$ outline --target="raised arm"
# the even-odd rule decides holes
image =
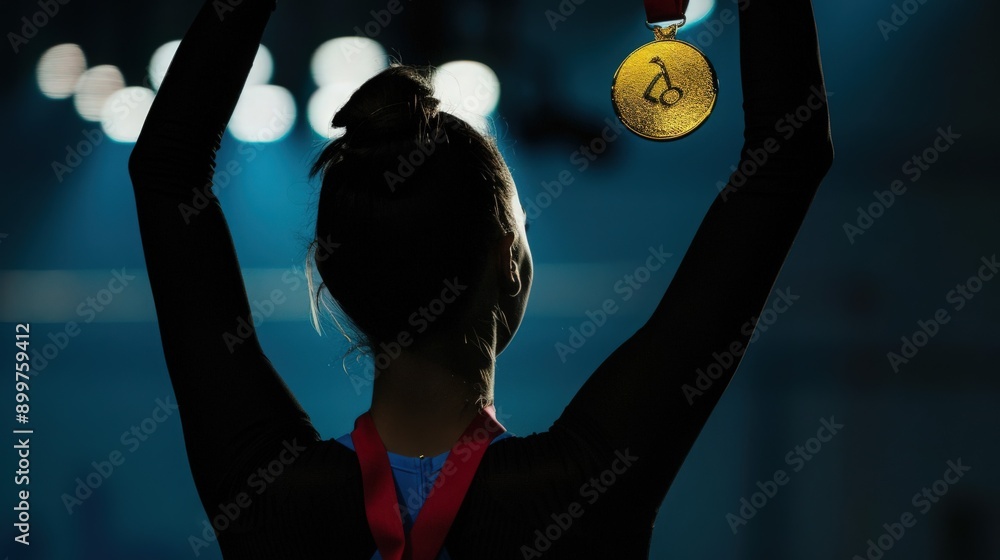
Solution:
[[[214,508],[241,479],[262,460],[273,459],[282,441],[299,437],[298,444],[316,437],[306,416],[264,356],[258,343],[239,266],[224,216],[211,190],[215,154],[253,62],[263,30],[275,5],[274,0],[246,0],[229,3],[206,1],[180,45],[150,111],[129,160],[146,263],[152,289],[166,362],[180,411],[188,459],[205,509]]]
[[[596,370],[553,427],[553,431],[565,430],[592,442],[603,457],[626,448],[638,458],[637,471],[645,471],[644,500],[654,511],[738,366],[753,331],[746,326],[762,310],[817,189],[833,160],[825,90],[819,57],[814,17],[809,0],[751,0],[740,2],[740,40],[745,119],[745,140],[738,169],[711,205],[667,291],[647,323]],[[710,385],[695,383],[701,369]]]

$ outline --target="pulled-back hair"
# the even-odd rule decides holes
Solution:
[[[460,118],[439,109],[425,69],[394,65],[364,83],[333,118],[333,127],[345,127],[345,133],[325,147],[312,168],[311,176],[322,175],[315,235],[307,260],[314,264],[323,283],[311,287],[314,325],[318,326],[317,304],[326,290],[360,336],[357,346],[366,347],[395,340],[403,333],[417,339],[426,331],[473,327],[492,312],[475,294],[484,274],[490,249],[515,226],[510,201],[514,182],[494,142]],[[428,321],[420,313],[450,289],[455,300]]]

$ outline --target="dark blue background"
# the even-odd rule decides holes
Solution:
[[[674,482],[657,520],[650,558],[852,558],[909,510],[918,520],[883,558],[934,559],[1000,558],[999,524],[997,326],[1000,279],[990,282],[960,311],[946,300],[949,291],[978,272],[980,260],[999,251],[994,165],[996,145],[995,3],[929,0],[886,40],[876,23],[891,16],[893,2],[815,2],[837,156],[776,284],[801,297],[757,341]],[[3,549],[10,558],[192,558],[188,537],[201,532],[205,518],[190,478],[176,413],[132,453],[119,439],[171,394],[152,311],[126,165],[131,146],[104,141],[61,183],[51,167],[95,125],[79,119],[70,102],[44,99],[34,80],[35,64],[45,49],[65,41],[81,44],[91,64],[116,64],[130,85],[140,84],[153,49],[181,36],[200,3],[72,0],[16,55],[3,44],[0,234],[4,364],[13,365],[13,323],[30,320],[37,349],[65,327],[81,300],[123,267],[138,278],[32,379],[31,547],[13,544],[13,435],[1,446]],[[553,31],[544,14],[559,2],[454,1],[432,7],[411,3],[376,39],[405,62],[438,64],[465,57],[488,63],[500,77],[499,142],[525,200],[539,196],[542,183],[569,169],[575,181],[532,223],[530,238],[538,273],[527,316],[515,342],[498,361],[497,400],[508,428],[519,435],[546,429],[599,362],[641,323],[664,291],[707,207],[738,158],[742,130],[736,24],[703,46],[720,74],[722,92],[715,115],[691,138],[664,146],[624,134],[588,169],[580,172],[570,155],[600,133],[613,113],[608,97],[610,78],[623,56],[648,39],[639,2],[587,0]],[[308,73],[309,56],[320,43],[364,25],[386,3],[367,0],[345,6],[332,2],[281,3],[264,38],[276,61],[273,82],[292,90],[300,111],[295,129],[283,142],[259,146],[259,154],[221,195],[244,268],[281,272],[302,264],[314,189],[305,172],[322,143],[304,121],[305,103],[315,88]],[[268,355],[327,439],[343,435],[370,401],[370,391],[356,391],[344,369],[361,372],[335,330],[320,338],[306,321],[306,289],[288,290],[288,307],[258,330]],[[554,347],[608,297],[620,302],[620,311],[563,364]],[[621,302],[613,284],[643,263],[649,247],[661,246],[675,256],[630,301]],[[896,179],[904,179],[908,190],[852,244],[842,228]],[[909,363],[894,371],[886,357],[941,307],[952,317]],[[779,468],[792,479],[734,535],[726,518]],[[60,498],[117,449],[126,459],[71,515]],[[846,426],[796,473],[784,458],[831,416]],[[941,126],[962,137],[915,183],[902,170],[903,163],[931,146]],[[924,515],[910,500],[957,460],[972,468]],[[5,2],[0,27],[5,34],[39,8],[33,1]],[[0,390],[0,409],[13,408],[13,375]],[[218,161],[238,158],[238,142],[228,137]],[[267,281],[248,281],[252,298],[265,299]],[[215,543],[199,557],[220,557]],[[681,31],[691,41],[704,25]]]

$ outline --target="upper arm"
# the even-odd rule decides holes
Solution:
[[[754,328],[806,212],[823,172],[787,179],[798,184],[799,192],[781,195],[748,191],[714,201],[667,291],[648,321],[598,367],[557,421],[584,435],[583,441],[604,455],[627,448],[643,459],[640,470],[651,469],[650,495],[662,497],[741,362]]]
[[[216,151],[252,65],[259,41],[274,5],[273,0],[247,0],[220,19],[211,2],[206,0],[177,50],[149,112],[129,160],[140,231],[165,359],[180,411],[189,460],[202,500],[209,499],[284,437],[318,439],[305,414],[260,349],[237,256],[222,210],[211,189]]]
[[[234,247],[218,202],[214,197],[207,198],[196,214],[184,213],[184,205],[194,204],[183,192],[193,193],[200,182],[190,179],[185,190],[163,181],[179,180],[174,176],[153,172],[163,162],[147,163],[133,158],[137,213],[165,360],[180,411],[188,457],[196,483],[204,499],[222,489],[228,477],[247,478],[241,469],[254,468],[255,454],[272,439],[282,440],[282,431],[314,440],[318,439],[306,415],[265,356],[258,341]]]

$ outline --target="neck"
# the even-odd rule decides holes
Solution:
[[[406,456],[433,456],[450,450],[482,408],[492,403],[494,366],[492,358],[487,366],[460,367],[431,359],[424,355],[405,350],[384,369],[376,371],[371,410],[373,421],[387,451]]]

